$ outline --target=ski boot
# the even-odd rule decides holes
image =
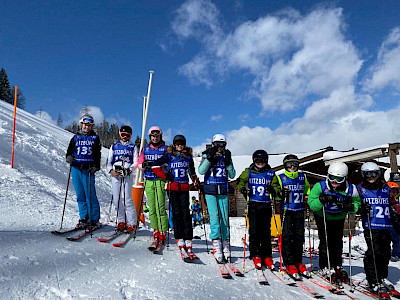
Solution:
[[[92,220],[92,222],[91,220],[86,228],[86,230],[90,231],[91,230],[96,227],[100,225],[99,220]]]
[[[158,230],[154,230],[153,235],[153,239],[151,244],[148,248],[148,250],[153,251],[157,248],[158,243],[160,234]]]
[[[225,240],[224,242],[223,240],[223,253],[225,260],[227,260],[231,257],[230,244],[229,240]]]
[[[371,283],[370,282],[368,289],[373,293],[377,295],[378,295],[379,299],[384,300],[389,300],[391,299],[390,295],[388,291],[384,286],[383,284]]]
[[[264,259],[264,263],[267,268],[271,270],[275,270],[274,262],[273,261],[272,257],[268,257]]]
[[[301,278],[299,274],[298,270],[295,265],[287,265],[285,269],[287,274],[291,277],[296,280],[300,280]]]
[[[339,280],[346,283],[349,281],[349,277],[347,271],[341,266],[337,266],[335,270],[335,274],[338,281]]]
[[[222,244],[220,239],[214,239],[216,240],[212,240],[213,250],[213,255],[217,262],[217,263],[221,264],[224,263],[224,259],[222,249]]]
[[[396,298],[400,298],[400,292],[396,290],[394,286],[387,278],[384,278],[380,280],[383,286],[384,286],[391,296],[395,297]]]
[[[303,263],[298,263],[300,264],[296,264],[296,267],[301,275],[307,278],[310,278],[311,276],[311,275],[307,268]]]
[[[78,223],[76,224],[76,228],[86,228],[88,224],[88,220],[89,222],[88,218],[82,218],[84,219],[79,219]]]
[[[261,269],[262,267],[262,261],[261,257],[257,256],[253,257],[253,262],[255,266],[256,269]]]
[[[136,231],[136,225],[127,225],[126,230],[129,234],[134,234]]]
[[[116,231],[120,231],[122,232],[126,229],[126,225],[125,222],[119,222],[116,229],[118,230]]]

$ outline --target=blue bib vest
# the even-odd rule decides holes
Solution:
[[[353,184],[348,183],[349,186],[348,191],[346,195],[344,195],[338,192],[332,191],[328,188],[326,181],[325,179],[324,181],[320,181],[320,185],[321,187],[322,193],[329,195],[333,195],[337,197],[337,202],[344,202],[346,198],[346,196],[352,196],[353,194]],[[336,204],[337,203],[328,203],[325,207],[325,211],[331,213],[339,213],[343,211],[343,210],[339,208]]]
[[[282,200],[280,204],[281,210],[285,209],[295,211],[300,211],[305,209],[304,199],[304,195],[305,175],[299,171],[297,178],[293,179],[289,177],[284,174],[280,174],[279,176],[282,183],[282,189],[289,189],[290,193],[288,199]]]
[[[207,171],[204,176],[204,189],[206,194],[228,194],[228,179],[227,172],[225,166],[225,155],[217,156],[217,164],[211,166]]]
[[[174,157],[171,153],[167,153],[170,159],[169,165],[168,163],[167,169],[168,173],[172,174],[174,177],[173,181],[181,183],[188,183],[189,181],[189,175],[188,177],[190,162],[192,158],[193,157],[189,154],[185,157],[179,153],[175,156]]]
[[[250,168],[248,168],[249,177],[248,182],[248,186],[250,190],[250,194],[249,195],[250,201],[255,202],[270,203],[271,199],[270,195],[267,190],[267,186],[270,185],[275,174],[274,170],[269,170],[261,173],[257,173],[251,172]]]
[[[369,190],[359,185],[357,188],[359,192],[361,198],[364,203],[369,203],[372,208],[370,212],[370,216],[371,228],[369,225],[367,216],[363,216],[363,227],[373,229],[392,229],[392,221],[390,215],[389,193],[390,189],[387,185],[382,189],[376,190]]]
[[[94,163],[93,154],[93,146],[95,142],[95,140],[100,139],[98,135],[85,136],[87,135],[75,135],[74,138],[75,145],[74,158],[77,164],[92,164]]]
[[[145,160],[149,160],[154,161],[158,159],[163,156],[166,150],[167,146],[165,145],[163,145],[156,149],[152,149],[149,145],[147,145],[143,148],[145,159]],[[156,179],[159,178],[152,170],[144,170],[144,175],[145,179],[150,180]]]
[[[111,165],[114,165],[114,163],[119,161],[123,161],[127,163],[132,164],[133,162],[135,148],[135,144],[131,143],[123,145],[121,141],[117,141],[112,145],[113,155],[111,163]]]

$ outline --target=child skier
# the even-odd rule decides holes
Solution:
[[[154,161],[163,156],[167,148],[162,138],[163,133],[160,127],[156,126],[152,126],[148,131],[148,133],[150,140],[149,144],[143,147],[138,159],[138,168],[144,171],[144,176],[145,180],[144,185],[146,195],[148,203],[150,225],[153,230],[153,241],[148,249],[152,251],[156,249],[159,244],[164,244],[167,230],[168,232],[168,216],[165,209],[165,180],[160,178],[146,165],[148,161]]]
[[[348,213],[355,213],[358,209],[360,205],[360,199],[356,187],[347,181],[348,172],[348,168],[346,164],[342,162],[333,162],[328,169],[327,179],[319,182],[315,184],[310,193],[308,201],[309,208],[313,211],[318,230],[319,242],[319,265],[323,275],[331,278],[333,282],[340,284],[341,281],[347,281],[348,275],[342,266],[343,238],[344,221]]]
[[[135,232],[137,224],[137,218],[135,206],[132,200],[132,195],[133,176],[132,172],[137,168],[138,154],[137,148],[131,140],[132,134],[132,127],[125,125],[119,129],[120,140],[113,143],[109,151],[107,167],[108,170],[111,175],[111,179],[113,196],[113,202],[116,210],[117,218],[117,230],[122,231],[126,230],[131,234]]]
[[[194,196],[193,203],[191,207],[192,211],[193,226],[194,228],[197,224],[198,221],[199,225],[202,219],[201,214],[201,206],[198,201]]]
[[[299,171],[299,160],[296,155],[290,154],[284,157],[283,162],[285,171],[277,177],[279,182],[280,188],[276,199],[280,201],[280,207],[282,227],[282,256],[285,267],[288,274],[296,279],[300,279],[300,274],[306,277],[311,276],[306,267],[302,262],[304,238],[304,219],[305,205],[304,196],[310,194],[310,187],[306,175]]]
[[[363,178],[363,182],[357,186],[359,192],[362,200],[362,212],[364,232],[364,236],[368,247],[364,257],[364,268],[369,287],[372,291],[378,294],[380,298],[389,298],[387,292],[394,289],[393,284],[387,279],[388,273],[388,266],[391,255],[391,250],[390,246],[391,238],[391,230],[394,222],[398,225],[399,210],[394,197],[390,197],[390,187],[382,180],[379,166],[372,162],[366,162],[361,167],[361,174]]]
[[[249,197],[248,209],[249,229],[249,245],[250,257],[253,261],[256,269],[261,269],[263,264],[270,269],[275,269],[272,258],[271,235],[271,218],[272,214],[271,197],[270,193],[275,194],[271,185],[273,180],[277,183],[277,179],[275,173],[268,163],[268,155],[266,151],[262,150],[257,150],[252,155],[253,163],[240,174],[237,189],[243,194],[245,198]],[[249,191],[245,188],[247,183]]]
[[[76,194],[78,205],[80,218],[76,226],[79,227],[92,227],[97,225],[100,218],[100,208],[95,188],[95,172],[100,171],[101,146],[99,136],[93,131],[94,121],[92,116],[85,114],[80,118],[81,129],[70,141],[66,154],[66,160],[71,166],[71,175]]]
[[[226,147],[227,144],[225,136],[221,134],[215,134],[212,139],[212,147],[207,150],[203,153],[203,159],[198,169],[199,173],[204,175],[204,191],[210,218],[210,237],[213,243],[213,254],[218,263],[223,263],[224,259],[229,259],[231,255],[230,251],[229,232],[229,199],[228,195],[229,191],[228,181],[228,177],[233,179],[236,174],[231,157],[231,152]]]
[[[167,164],[166,170],[166,174],[162,171],[160,167],[152,167],[156,175],[167,180],[167,184],[166,188],[168,193],[172,209],[172,216],[174,231],[174,235],[177,245],[181,252],[181,256],[184,260],[188,258],[193,259],[197,258],[192,249],[193,229],[191,225],[191,219],[189,207],[189,191],[190,187],[189,182],[189,175],[196,188],[199,183],[195,172],[194,163],[192,155],[192,148],[186,146],[186,138],[182,135],[176,135],[173,140],[173,145],[168,146],[165,154],[159,159],[153,162],[149,162],[148,165],[159,166]]]

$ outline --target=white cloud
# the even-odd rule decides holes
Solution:
[[[104,121],[104,116],[100,108],[96,106],[87,106],[88,112],[88,113],[94,118],[95,124],[99,124]],[[78,123],[80,118],[84,113],[84,112],[82,109],[79,114],[80,115],[76,117]]]
[[[53,120],[51,116],[45,111],[40,110],[36,112],[35,115],[36,116],[48,122],[53,124],[57,124],[57,121]]]
[[[365,80],[364,84],[364,88],[369,91],[377,90],[382,89],[388,86],[392,86],[400,92],[400,27],[397,27],[392,30],[388,36],[383,42],[379,50],[376,63],[370,68],[370,76]]]
[[[251,119],[249,114],[247,113],[243,114],[240,114],[238,117],[239,120],[244,123],[250,120]]]
[[[221,120],[222,120],[223,116],[222,114],[218,114],[220,115],[215,115],[211,116],[211,119],[209,120],[216,122],[217,122]]]

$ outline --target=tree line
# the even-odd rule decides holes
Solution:
[[[15,91],[15,85],[11,86],[6,72],[4,68],[0,68],[0,100],[4,101],[8,103],[13,104],[14,103]],[[25,101],[26,101],[22,91],[19,87],[17,93],[17,107],[23,109],[25,105]]]

